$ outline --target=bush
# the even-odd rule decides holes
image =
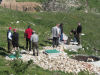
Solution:
[[[12,66],[10,67],[14,70],[15,74],[16,75],[24,74],[27,70],[30,65],[31,65],[33,61],[31,60],[26,63],[25,63],[21,60],[19,59],[15,59],[17,60],[13,60],[10,65]]]

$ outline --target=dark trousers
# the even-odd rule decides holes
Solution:
[[[67,42],[68,46],[69,44],[70,46],[71,38],[69,35]]]
[[[80,33],[78,33],[76,37],[76,39],[79,45],[80,43]]]
[[[8,38],[8,52],[11,52],[12,46],[12,40],[9,40]]]
[[[28,38],[26,38],[26,48],[27,50],[29,46],[29,51],[31,51],[31,40]]]
[[[38,55],[38,43],[36,42],[32,42],[33,54],[34,56],[35,54],[35,50],[37,50],[37,57]]]
[[[63,33],[61,33],[60,37],[60,41],[63,41]]]
[[[55,47],[56,45],[56,48],[59,44],[59,37],[53,37],[53,47]]]

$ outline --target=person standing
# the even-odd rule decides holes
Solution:
[[[28,48],[29,48],[29,51],[31,51],[31,41],[30,40],[32,33],[33,30],[32,30],[30,24],[27,29],[25,30],[25,34],[24,35],[25,38],[26,38],[26,48],[28,50]],[[29,46],[29,47],[28,47]]]
[[[63,41],[63,24],[62,22],[59,26],[61,33],[60,37],[60,41]]]
[[[52,28],[52,32],[53,40],[53,47],[55,47],[56,45],[56,48],[59,44],[59,40],[60,34],[59,24],[56,25],[56,26]]]
[[[9,27],[9,30],[7,32],[7,36],[8,48],[8,52],[10,53],[11,52],[12,44],[12,34],[11,29],[13,28]]]
[[[77,30],[77,34],[76,38],[79,46],[80,43],[80,35],[82,32],[82,27],[81,23],[78,23]]]
[[[16,29],[13,29],[13,33],[14,31],[12,38],[12,42],[14,50],[16,50],[16,47],[18,51],[19,43],[18,44],[19,40],[19,35],[16,31]]]
[[[33,51],[33,55],[35,56],[35,48],[37,51],[37,57],[39,52],[38,51],[38,44],[39,38],[35,31],[31,33],[33,34],[32,35],[30,41],[31,39]]]

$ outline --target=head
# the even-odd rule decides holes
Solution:
[[[16,29],[13,29],[14,32],[16,32]]]
[[[13,29],[11,28],[13,27],[9,27],[9,30]]]
[[[76,31],[76,29],[73,29],[73,31]]]
[[[31,28],[30,24],[28,27],[29,28]]]
[[[78,25],[79,26],[82,24],[79,22]]]
[[[72,31],[68,34],[72,35]]]
[[[63,23],[60,23],[60,26],[63,26]]]
[[[35,34],[36,32],[37,31],[33,31],[32,34]]]
[[[56,24],[57,27],[61,26],[59,25],[61,24]]]

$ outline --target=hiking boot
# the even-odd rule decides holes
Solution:
[[[38,57],[38,52],[37,55]]]
[[[33,52],[33,56],[35,56],[35,54]]]

